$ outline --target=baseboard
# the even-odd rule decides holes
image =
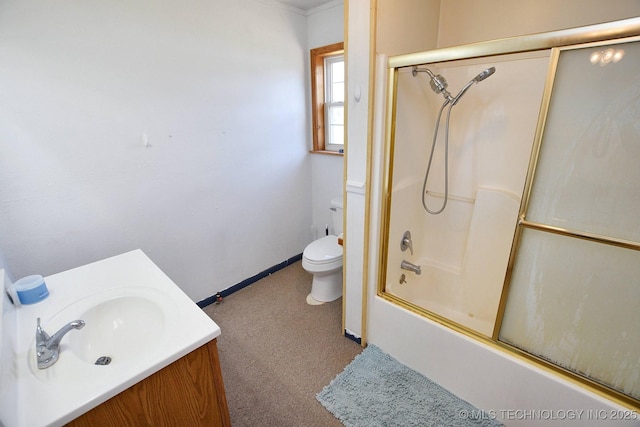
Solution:
[[[360,345],[362,344],[362,338],[355,335],[351,333],[346,329],[345,328],[344,335],[345,337],[350,339]]]
[[[288,259],[261,272],[230,287],[198,302],[197,305],[201,308],[203,308],[218,301],[220,298],[224,298],[254,283],[259,280],[292,264],[302,259],[302,253]]]

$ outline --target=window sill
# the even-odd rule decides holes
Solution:
[[[342,156],[345,154],[336,151],[318,150],[310,150],[310,153],[313,154],[320,154],[336,156]]]

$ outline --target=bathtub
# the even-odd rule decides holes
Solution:
[[[405,228],[412,233],[413,255],[408,251],[402,251],[398,245],[389,246],[386,281],[386,291],[414,305],[487,336],[492,335],[505,276],[521,198],[509,191],[489,188],[478,188],[474,199],[450,196],[447,205],[447,216],[428,215],[420,211],[421,221],[409,221],[390,227],[389,241],[401,241]],[[419,210],[414,200],[420,197],[421,183],[393,191],[394,202],[402,206],[413,206],[412,210]],[[421,275],[399,268],[403,259],[421,267]]]

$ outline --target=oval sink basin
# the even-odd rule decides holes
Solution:
[[[11,311],[10,321],[3,330],[2,346],[8,342],[9,347],[4,349],[0,379],[0,425],[33,426],[61,426],[144,380],[219,336],[220,328],[155,264],[140,250],[136,250],[45,277],[50,295],[46,300]],[[75,320],[82,320],[85,326],[79,329],[80,322],[64,329],[57,361],[44,369],[39,369],[36,344],[37,323],[50,337]]]
[[[70,332],[65,338],[67,348],[82,360],[88,363],[96,363],[99,358],[110,358],[101,360],[98,364],[121,363],[143,355],[147,352],[152,350],[165,326],[165,318],[163,312],[158,304],[146,298],[137,296],[119,296],[98,304],[78,315],[78,319],[84,320],[86,325],[82,330]]]
[[[86,381],[87,376],[104,375],[115,370],[127,370],[156,356],[166,345],[175,325],[175,303],[167,295],[152,288],[128,286],[111,289],[83,298],[64,308],[49,319],[44,319],[42,326],[48,334],[52,335],[69,322],[82,319],[86,324],[82,329],[69,331],[61,340],[59,360],[53,365],[45,369],[38,369],[36,365],[35,339],[29,351],[30,367],[35,376],[44,381],[63,379],[67,381]]]

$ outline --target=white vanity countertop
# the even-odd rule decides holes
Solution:
[[[18,397],[17,414],[18,426],[30,427],[63,425],[220,335],[220,328],[167,276],[139,249],[130,252],[46,277],[45,281],[50,293],[48,298],[38,303],[17,308],[17,335],[15,339],[17,350],[14,365]],[[71,334],[84,332],[72,330],[62,339],[59,362],[44,370],[37,369],[34,357],[36,320],[40,316],[44,328],[50,335],[56,332],[56,322],[67,323],[77,318],[66,319],[68,313],[72,316],[78,301],[95,301],[100,298],[108,299],[123,295],[142,295],[148,292],[152,300],[157,300],[163,311],[161,325],[150,322],[147,332],[158,337],[150,351],[136,352],[130,360],[111,363],[107,366],[99,366],[83,361],[65,345]]]

